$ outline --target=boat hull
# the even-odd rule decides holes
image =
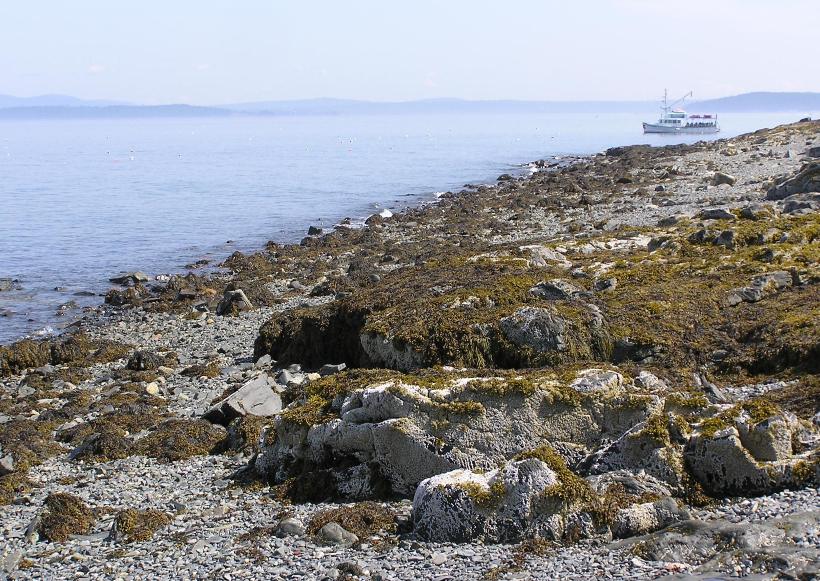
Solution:
[[[719,126],[701,127],[680,127],[668,126],[657,124],[643,122],[643,129],[644,133],[677,134],[711,134],[719,132]]]

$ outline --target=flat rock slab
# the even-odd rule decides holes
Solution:
[[[241,388],[218,403],[205,413],[204,417],[211,422],[225,425],[237,417],[249,415],[268,417],[280,412],[282,408],[282,401],[277,389],[277,384],[266,374],[262,374],[244,384]]]

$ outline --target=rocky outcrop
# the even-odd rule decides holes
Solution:
[[[457,468],[489,470],[521,451],[545,441],[581,453],[588,452],[604,438],[617,436],[657,411],[662,404],[657,396],[637,396],[612,385],[622,381],[601,370],[581,371],[577,383],[569,384],[550,376],[500,379],[451,376],[451,380],[437,380],[435,389],[412,384],[426,381],[409,375],[374,383],[321,404],[324,415],[316,415],[317,396],[293,403],[276,418],[270,444],[262,447],[255,463],[257,471],[276,482],[320,472],[335,483],[343,480],[342,473],[351,482],[350,466],[357,466],[357,484],[348,486],[357,493],[379,490],[410,497],[422,480]],[[321,492],[331,497],[346,497],[347,492],[330,487]],[[506,433],[505,438],[496,438],[497,433]],[[321,381],[333,380],[345,373]],[[599,389],[587,387],[595,383]]]

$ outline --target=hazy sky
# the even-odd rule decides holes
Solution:
[[[668,87],[676,96],[692,88],[699,99],[756,90],[820,91],[817,41],[820,28],[820,0],[291,0],[0,0],[0,93],[27,96],[50,93],[148,103],[186,102],[200,104],[321,97],[397,100],[437,97],[554,100],[591,99],[655,99]]]

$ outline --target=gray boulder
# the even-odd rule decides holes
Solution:
[[[565,320],[556,313],[548,309],[533,307],[520,307],[513,315],[500,319],[500,327],[506,338],[519,347],[528,347],[537,352],[564,351],[568,349],[567,324]]]
[[[305,526],[300,520],[290,517],[292,518],[286,518],[282,520],[277,524],[276,531],[277,536],[283,537],[292,536],[304,536],[306,532]]]
[[[354,534],[345,529],[337,523],[331,522],[323,526],[317,534],[318,539],[325,544],[347,547],[351,546],[359,542],[359,538]]]
[[[279,392],[281,388],[267,375],[263,373],[246,383],[238,390],[213,406],[205,413],[205,418],[214,423],[226,425],[236,418],[241,416],[250,415],[268,417],[280,412],[282,408],[282,401]]]
[[[734,185],[737,180],[735,176],[721,172],[715,172],[710,179],[710,183],[715,186],[724,185]]]
[[[820,161],[813,161],[803,166],[803,168],[793,176],[769,189],[766,196],[766,200],[782,200],[795,194],[799,194],[813,192],[820,192]]]
[[[109,278],[109,281],[115,284],[125,285],[142,283],[147,282],[151,279],[144,273],[139,271],[134,271],[119,275]]]
[[[0,477],[14,472],[15,468],[15,464],[13,456],[11,454],[7,454],[7,455],[0,457]],[[0,453],[2,452],[0,449]]]
[[[345,363],[338,364],[326,364],[321,367],[318,372],[320,376],[326,376],[335,374],[344,371],[347,367]]]

